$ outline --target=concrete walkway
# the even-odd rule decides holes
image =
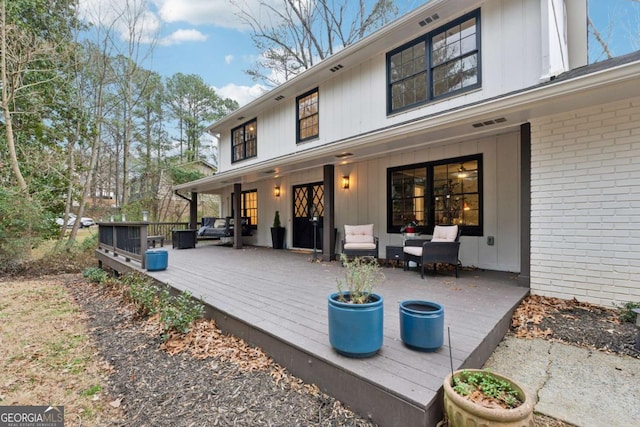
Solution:
[[[528,391],[536,400],[535,411],[578,426],[591,427],[603,427],[640,425],[640,359],[623,356],[610,355],[603,352],[585,349],[570,345],[539,339],[523,339],[507,336],[499,345],[486,363],[485,367],[511,378]]]

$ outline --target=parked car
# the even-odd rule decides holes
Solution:
[[[81,217],[80,224],[81,228],[87,228],[92,226],[95,225],[95,221],[92,218],[88,217]]]
[[[73,227],[77,218],[75,214],[70,213],[67,222],[66,227],[69,228]],[[64,219],[61,217],[56,219],[56,224],[62,227],[64,223]]]

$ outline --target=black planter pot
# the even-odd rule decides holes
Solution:
[[[284,227],[272,227],[271,229],[272,243],[272,247],[275,249],[283,249],[284,245],[285,229]]]

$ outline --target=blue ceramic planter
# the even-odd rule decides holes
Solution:
[[[414,300],[409,300],[400,302],[400,324],[401,338],[405,345],[416,350],[430,352],[438,350],[443,345],[444,327],[444,310],[442,306],[434,302]]]
[[[372,302],[364,304],[353,304],[338,301],[338,293],[333,293],[328,298],[328,318],[330,343],[337,352],[347,357],[361,358],[373,356],[381,348],[383,341],[383,297],[377,294],[370,294]]]

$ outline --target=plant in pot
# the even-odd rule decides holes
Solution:
[[[449,427],[459,427],[471,425],[486,425],[508,427],[534,427],[533,416],[534,402],[530,395],[512,379],[486,370],[472,369],[462,369],[448,375],[444,382],[444,407]]]
[[[273,249],[283,249],[284,245],[285,228],[281,226],[279,211],[275,211],[273,226],[271,227],[272,245]]]
[[[337,285],[338,291],[328,296],[328,318],[330,343],[337,352],[345,356],[358,358],[369,357],[377,353],[383,344],[383,297],[373,292],[375,288],[384,278],[377,260],[371,257],[356,257],[350,260],[343,253],[340,260],[345,268],[345,278],[344,283],[339,279]]]

